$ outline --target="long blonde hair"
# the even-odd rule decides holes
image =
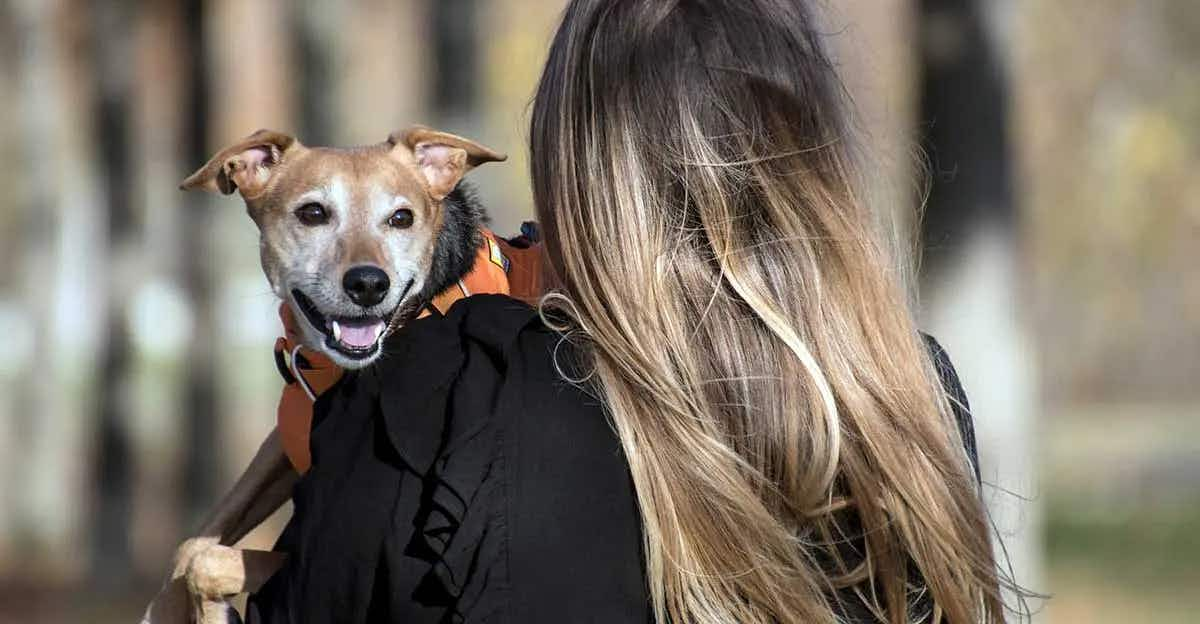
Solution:
[[[878,241],[869,209],[857,198],[841,89],[807,9],[795,0],[576,0],[567,6],[534,101],[531,140],[535,201],[546,232],[548,258],[562,289],[542,303],[568,317],[567,328],[583,342],[593,388],[603,399],[629,461],[643,522],[648,583],[659,622],[833,622],[857,609],[888,623],[928,617],[956,622],[1003,621],[999,583],[985,515],[955,419],[897,280],[895,266]]]

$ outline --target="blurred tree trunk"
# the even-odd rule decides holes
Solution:
[[[193,316],[182,285],[184,263],[183,251],[184,195],[176,186],[191,163],[184,163],[189,107],[188,92],[192,88],[186,56],[188,27],[184,21],[184,7],[178,2],[141,3],[132,24],[136,79],[131,92],[132,124],[138,131],[131,137],[133,181],[129,190],[140,224],[141,261],[136,291],[132,298],[131,326],[142,329],[134,333],[136,391],[131,398],[134,473],[131,532],[135,571],[157,581],[184,533],[179,493],[182,489],[180,461],[189,442],[184,439],[183,400],[185,373],[183,365]]]
[[[299,133],[303,141],[313,145],[336,145],[338,140],[338,120],[343,118],[337,97],[340,72],[343,64],[342,36],[347,4],[315,1],[292,4],[292,17],[294,24],[292,41],[297,64],[299,115]]]
[[[458,128],[460,133],[468,133],[470,125],[478,123],[478,106],[482,80],[480,69],[480,4],[471,0],[441,0],[432,4],[430,31],[432,36],[428,43],[432,50],[431,84],[432,106],[439,123]]]
[[[1004,56],[999,51],[997,30],[986,22],[987,15],[980,0],[921,0],[923,45],[920,113],[934,178],[925,213],[924,230],[929,281],[938,281],[938,272],[954,264],[953,260],[962,256],[973,232],[988,227],[1007,239],[1014,239],[1017,210],[1014,200],[1013,150],[1010,144],[1010,106],[1012,99]]]
[[[50,26],[54,12],[52,6],[33,3],[12,4],[14,28],[24,52],[17,57],[19,83],[22,151],[25,155],[27,184],[24,208],[18,227],[24,233],[18,265],[19,296],[28,316],[28,360],[15,388],[13,433],[20,442],[13,447],[19,459],[10,464],[13,483],[24,483],[13,497],[13,529],[17,534],[15,565],[30,565],[28,558],[39,550],[53,548],[48,542],[65,537],[39,521],[62,509],[59,501],[48,501],[30,480],[55,460],[51,456],[39,457],[35,445],[46,419],[54,417],[54,384],[51,352],[54,303],[46,286],[54,282],[55,225],[61,199],[60,188],[54,174],[58,166],[54,129],[56,123],[55,104],[59,100],[58,82],[53,74],[59,60],[58,40]]]
[[[186,376],[182,416],[184,428],[183,470],[185,523],[190,531],[203,519],[216,498],[220,466],[214,346],[217,339],[214,282],[210,244],[212,233],[211,203],[199,193],[189,193],[182,201],[184,234],[181,240],[183,284],[193,311],[194,320],[186,361]],[[203,0],[184,0],[183,5],[185,29],[183,51],[187,77],[185,103],[186,129],[183,144],[184,159],[198,167],[210,157],[209,129],[210,75],[207,48],[209,42],[208,17]]]
[[[429,14],[438,0],[357,0],[348,4],[339,35],[342,63],[335,77],[338,81],[333,86],[339,122],[336,144],[359,144],[380,142],[393,130],[416,123],[433,123],[427,117],[427,87],[431,74],[428,65],[431,55],[428,39]]]
[[[92,540],[93,582],[112,588],[126,584],[131,568],[129,531],[132,505],[131,427],[129,394],[132,348],[127,321],[127,304],[133,293],[136,224],[131,202],[130,101],[134,65],[131,43],[132,6],[127,2],[112,1],[93,6],[89,46],[93,65],[90,76],[96,81],[94,107],[97,136],[95,157],[103,178],[104,198],[100,201],[107,214],[106,233],[110,255],[106,280],[106,340],[100,352],[95,406],[97,429],[93,482],[94,501]]]
[[[17,295],[20,279],[15,267],[19,266],[23,254],[21,230],[28,201],[24,198],[33,191],[25,182],[22,134],[15,123],[0,123],[0,182],[8,191],[16,210],[0,210],[0,331],[9,336],[19,335],[28,323]],[[21,360],[29,355],[19,342],[9,345],[11,365],[0,366],[0,577],[13,566],[16,547],[14,535],[19,518],[18,508],[22,489],[16,478],[19,443],[15,399],[19,394],[17,379],[24,367]],[[0,74],[12,85],[21,79],[19,54],[21,41],[17,17],[11,4],[0,5]],[[0,120],[20,119],[22,99],[19,88],[0,91]]]
[[[946,347],[959,370],[970,400],[980,445],[984,495],[1007,556],[998,550],[1019,584],[1037,588],[1039,581],[1039,529],[1036,503],[1021,499],[1038,493],[1033,470],[1036,375],[1023,300],[1029,285],[1019,275],[1018,207],[1014,199],[1014,151],[1011,144],[1011,93],[1004,19],[1014,4],[969,0],[921,0],[920,7],[921,76],[920,111],[933,177],[923,225],[925,252],[923,297],[928,325]]]
[[[23,378],[18,381],[13,435],[20,441],[6,477],[20,485],[13,507],[21,573],[71,579],[85,571],[89,552],[84,527],[89,496],[86,462],[95,397],[92,373],[105,322],[104,274],[96,268],[106,266],[104,204],[94,163],[91,66],[84,18],[87,7],[66,0],[58,2],[19,2],[9,5],[16,35],[20,40],[17,64],[21,151],[24,155],[19,174],[23,179],[22,250],[18,268],[22,306],[28,313],[29,359],[22,364]]]

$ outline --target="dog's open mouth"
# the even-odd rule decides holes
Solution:
[[[395,310],[382,316],[338,317],[327,316],[320,311],[311,299],[297,289],[293,289],[292,294],[297,306],[312,326],[324,333],[326,346],[351,359],[366,359],[375,355],[380,348],[381,340]],[[401,302],[413,283],[410,280],[401,297]]]

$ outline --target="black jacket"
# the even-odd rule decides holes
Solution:
[[[248,604],[247,623],[475,622],[652,622],[642,551],[640,522],[633,485],[620,443],[597,401],[563,379],[554,365],[559,336],[544,327],[532,309],[508,297],[484,295],[458,301],[446,316],[416,320],[389,339],[384,356],[372,368],[348,374],[316,403],[312,438],[313,466],[294,489],[294,514],[276,548],[291,554],[288,563]],[[950,392],[965,405],[960,386],[942,349],[929,340]],[[973,462],[975,449],[966,411],[960,417]],[[562,351],[558,362],[571,366]]]

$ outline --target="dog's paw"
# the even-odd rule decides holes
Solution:
[[[242,593],[245,587],[246,573],[242,550],[220,545],[211,545],[192,556],[186,572],[187,585],[190,592],[195,596],[210,599],[219,599]]]
[[[176,550],[174,558],[171,579],[181,578],[186,574],[192,561],[197,554],[219,545],[219,538],[212,536],[190,538],[182,543]]]

